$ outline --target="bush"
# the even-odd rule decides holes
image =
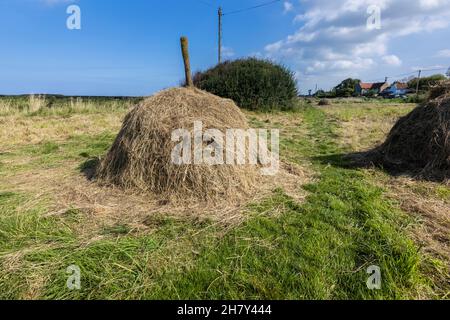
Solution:
[[[412,95],[408,95],[403,101],[407,103],[422,103],[426,101],[427,99],[427,95],[425,94],[420,94],[418,95],[414,94],[410,94]]]
[[[194,83],[196,87],[224,98],[228,98],[234,100],[236,104],[242,108],[253,110],[270,110],[274,109],[291,110],[295,108],[295,101],[298,95],[295,78],[293,73],[285,67],[276,64],[270,61],[249,58],[225,62],[204,72],[199,72],[194,75]]]
[[[430,76],[421,78],[419,84],[419,92],[423,94],[427,92],[433,87],[439,84],[441,81],[446,80],[445,76],[441,74],[437,74]],[[416,90],[418,78],[414,78],[408,82],[408,87],[412,89]]]
[[[348,78],[343,81],[337,86],[333,89],[334,92],[336,97],[349,97],[356,96],[356,86],[360,83],[360,79],[356,79]]]

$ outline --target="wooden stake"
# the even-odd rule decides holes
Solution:
[[[185,37],[181,37],[180,42],[181,40],[181,46],[184,63],[185,71],[186,86],[189,87],[193,87],[193,83],[191,73],[190,63],[188,47],[188,39]]]

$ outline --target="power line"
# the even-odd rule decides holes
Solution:
[[[410,75],[418,73],[416,72],[418,71],[414,71],[412,72],[407,73],[391,76],[388,77],[391,78],[395,78],[404,77]]]
[[[392,79],[396,79],[412,75],[417,75],[420,70],[422,74],[424,72],[440,71],[444,71],[447,69],[443,68],[438,68],[440,69],[423,69],[414,71],[407,73],[390,76],[387,76],[387,78]],[[376,79],[369,80],[366,82],[375,82],[379,81],[380,82],[385,79],[381,78],[378,78]]]
[[[218,63],[220,64],[222,61],[222,39],[223,35],[222,28],[222,20],[223,16],[235,14],[248,11],[259,8],[271,5],[279,2],[283,0],[274,0],[272,1],[266,2],[261,4],[246,8],[225,13],[223,13],[222,8],[223,7],[219,6],[218,15],[218,23],[219,27],[218,30]],[[211,2],[204,0],[196,0],[199,2],[205,5],[210,7],[214,7],[214,6]]]
[[[422,69],[422,72],[437,71],[444,71],[447,69],[445,68],[440,68],[438,69]]]
[[[237,10],[224,13],[223,15],[230,15],[239,13],[243,12],[248,11],[259,8],[271,5],[279,2],[283,0],[274,0],[269,2],[268,2],[258,5],[250,7]]]
[[[203,4],[212,8],[216,8],[214,7],[216,6],[211,3],[207,1],[203,0],[197,0],[198,2]]]

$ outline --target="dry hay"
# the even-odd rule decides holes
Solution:
[[[367,154],[374,164],[383,166],[384,168],[398,172],[412,172],[416,176],[420,178],[442,181],[448,183],[450,178],[450,82],[445,82],[432,89],[428,101],[420,105],[407,115],[399,119],[390,132],[385,142],[380,146]]]
[[[207,202],[191,199],[187,202],[173,201],[168,201],[157,194],[151,193],[140,194],[132,190],[124,190],[118,187],[109,187],[100,185],[95,181],[89,180],[78,171],[79,162],[70,160],[62,162],[60,166],[53,168],[37,168],[8,176],[4,177],[3,183],[8,186],[8,191],[19,194],[30,194],[29,198],[24,199],[16,209],[19,215],[45,205],[48,209],[44,216],[59,219],[75,233],[83,246],[115,234],[105,230],[113,229],[117,226],[124,226],[133,234],[147,234],[158,228],[159,224],[168,219],[197,223],[210,222],[224,230],[240,224],[249,217],[249,212],[254,212],[253,204],[257,204],[273,196],[275,191],[280,189],[297,203],[303,203],[307,193],[301,186],[311,181],[312,173],[308,169],[295,164],[281,162],[279,173],[274,176],[263,176],[251,195],[230,200]],[[284,211],[283,206],[279,205],[259,214],[275,216]]]
[[[278,174],[274,176],[262,176],[257,172],[255,188],[250,185],[248,194],[240,196],[238,187],[235,195],[224,197],[224,201],[200,201],[196,199],[187,199],[183,202],[152,192],[141,193],[132,188],[128,190],[114,185],[99,183],[95,180],[87,179],[85,175],[92,170],[92,165],[96,163],[91,159],[80,167],[80,160],[69,158],[59,161],[57,166],[35,165],[39,157],[34,155],[24,157],[22,153],[17,154],[11,149],[11,156],[3,160],[3,164],[26,164],[24,171],[5,173],[0,182],[9,192],[31,195],[23,199],[16,211],[21,214],[37,207],[48,207],[48,212],[44,215],[60,219],[72,229],[83,246],[114,234],[104,230],[112,229],[116,226],[125,226],[130,232],[145,233],[153,232],[160,220],[164,222],[167,218],[185,221],[206,221],[223,226],[224,230],[241,223],[247,219],[249,212],[255,213],[252,205],[274,196],[274,190],[280,189],[297,202],[302,203],[307,193],[301,186],[311,180],[312,172],[306,167],[281,162]],[[259,113],[253,115],[261,121],[270,119],[284,123],[283,130],[299,128],[299,118],[291,114],[268,115]],[[261,214],[274,215],[283,212],[283,204],[263,211]],[[86,120],[82,117],[74,117],[72,127],[84,126]],[[59,122],[51,122],[49,127],[54,127],[54,132],[49,130],[48,135],[57,135],[60,130]],[[122,122],[118,120],[119,113],[107,131],[118,130],[117,126]],[[89,128],[89,134],[93,134],[101,129],[97,129]],[[104,126],[103,119],[99,117],[100,127]],[[93,125],[97,121],[91,119],[87,122]],[[259,167],[253,166],[253,171],[259,171]],[[111,121],[110,117],[104,121]],[[81,167],[84,174],[80,173]],[[189,130],[193,124],[189,124]]]
[[[320,106],[327,106],[331,105],[331,101],[327,99],[321,99],[318,104]]]
[[[229,129],[248,129],[248,124],[246,118],[232,100],[224,99],[198,89],[178,88],[166,90],[146,99],[137,106],[126,116],[122,128],[110,150],[99,166],[96,176],[98,181],[128,189],[154,193],[174,199],[180,199],[193,197],[207,200],[220,197],[228,199],[248,193],[252,190],[256,180],[258,167],[254,165],[242,165],[174,164],[171,157],[173,148],[179,143],[171,141],[172,131],[179,129],[185,129],[192,132],[195,121],[201,121],[203,125],[203,132],[208,129],[217,129],[224,133]]]

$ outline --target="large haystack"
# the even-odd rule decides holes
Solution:
[[[414,109],[411,113],[399,120],[388,135],[387,139],[381,146],[370,153],[373,162],[389,169],[401,172],[410,171],[423,178],[442,180],[448,182],[450,178],[450,82],[445,82],[433,89],[430,94],[428,101]]]
[[[232,100],[224,99],[200,90],[192,88],[173,88],[159,93],[146,99],[129,113],[124,120],[123,126],[113,145],[97,170],[97,179],[101,182],[139,191],[149,191],[177,198],[191,197],[209,199],[222,196],[227,199],[231,198],[251,190],[256,176],[257,167],[249,165],[242,165],[174,164],[171,157],[174,146],[178,144],[172,141],[172,131],[179,129],[186,129],[192,133],[194,121],[201,121],[203,125],[203,131],[207,129],[217,129],[224,133],[228,129],[247,129],[248,125],[245,117]]]

